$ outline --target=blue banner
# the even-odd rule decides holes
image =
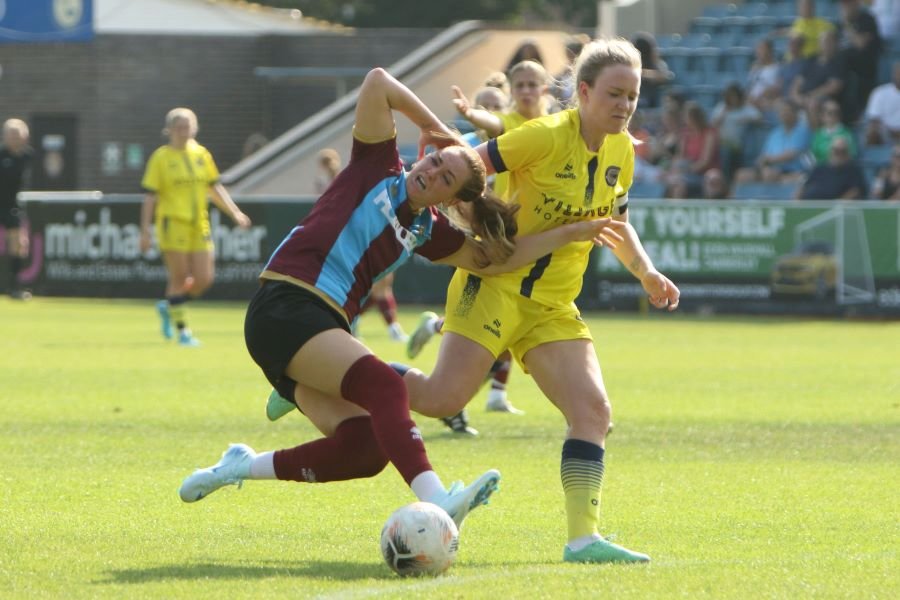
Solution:
[[[0,0],[0,43],[30,43],[80,41],[90,41],[94,38],[93,19],[93,0]]]

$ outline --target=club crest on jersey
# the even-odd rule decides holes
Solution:
[[[620,171],[621,171],[620,167],[616,166],[611,166],[606,169],[605,174],[605,180],[608,186],[613,187],[616,185]]]

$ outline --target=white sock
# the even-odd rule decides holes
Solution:
[[[428,326],[430,330],[434,334],[440,333],[440,330],[437,325],[441,322],[440,318],[431,318],[428,322]]]
[[[273,456],[275,455],[273,451],[258,453],[250,465],[250,479],[260,480],[271,479],[277,479],[275,472]]]
[[[438,475],[433,471],[428,470],[421,473],[414,478],[409,486],[420,501],[429,502],[440,496],[446,494],[446,490]]]
[[[596,541],[603,538],[598,534],[592,534],[590,535],[582,536],[568,542],[567,545],[569,549],[576,552],[586,547]]]

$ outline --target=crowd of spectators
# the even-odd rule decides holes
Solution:
[[[652,35],[640,34],[633,39],[645,58],[645,74],[638,114],[630,127],[645,148],[638,150],[637,179],[668,198],[753,197],[742,194],[742,189],[758,189],[759,184],[793,185],[792,197],[803,199],[900,199],[897,189],[900,172],[900,80],[900,22],[892,10],[885,10],[883,1],[835,0],[834,19],[817,17],[815,0],[798,0],[795,6],[797,16],[789,27],[773,27],[756,39],[753,60],[746,72],[730,74],[736,81],[703,81],[721,88],[719,100],[706,106],[693,100],[692,85],[680,85],[682,73],[672,72],[661,58]]]

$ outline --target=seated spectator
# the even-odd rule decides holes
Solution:
[[[742,182],[758,181],[773,182],[798,180],[804,173],[803,156],[810,146],[811,134],[805,121],[799,118],[797,107],[788,100],[780,99],[776,105],[779,123],[766,137],[763,147],[754,167],[740,169],[737,174],[737,181]]]
[[[341,159],[339,154],[334,148],[325,148],[318,152],[317,157],[317,170],[314,179],[314,189],[317,194],[321,194],[331,183],[337,176],[341,169]]]
[[[794,80],[790,98],[794,103],[810,110],[825,98],[830,98],[841,101],[848,74],[845,60],[838,55],[837,34],[833,29],[823,33],[820,42],[820,52],[816,57],[806,61],[799,76]]]
[[[745,102],[744,93],[738,84],[732,83],[727,86],[723,92],[723,101],[717,104],[713,111],[711,123],[718,131],[722,168],[726,179],[730,182],[738,168],[742,167],[742,157],[747,127],[762,120],[762,114],[753,106]]]
[[[856,86],[855,95],[857,102],[854,108],[845,104],[845,115],[854,119],[858,114],[858,110],[865,106],[871,92],[877,83],[878,65],[882,47],[882,42],[875,18],[859,0],[840,0],[843,29],[842,53],[849,68],[856,75]],[[847,108],[853,108],[852,112],[848,112]]]
[[[677,154],[680,137],[683,127],[682,110],[676,107],[664,108],[660,120],[660,129],[649,142],[650,149],[648,161],[652,164],[664,169],[668,169]]]
[[[793,23],[790,31],[792,35],[796,34],[802,37],[803,41],[802,56],[807,59],[816,56],[820,51],[820,43],[821,35],[825,32],[835,30],[834,24],[826,20],[815,16],[815,0],[797,0],[797,10],[798,16]]]
[[[883,40],[893,40],[900,39],[900,0],[874,0],[871,5],[870,9],[878,24],[880,34]]]
[[[560,107],[568,107],[574,93],[574,78],[572,68],[584,45],[590,41],[590,37],[585,34],[577,34],[570,37],[565,45],[565,51],[567,63],[564,69],[555,75],[550,91],[558,103]]]
[[[660,104],[662,88],[672,82],[675,76],[664,61],[660,58],[657,44],[655,38],[651,33],[639,32],[633,37],[632,42],[641,55],[642,70],[641,75],[641,91],[639,99],[639,108],[657,108]]]
[[[752,64],[747,77],[746,89],[748,102],[759,110],[768,110],[774,100],[779,94],[781,89],[779,83],[780,66],[775,57],[773,42],[769,39],[763,39],[758,42],[755,48],[755,60]]]
[[[806,59],[802,55],[802,50],[804,39],[800,34],[793,34],[788,41],[788,46],[784,61],[779,67],[779,73],[780,97],[789,98],[794,87],[794,81],[798,78],[806,63]]]
[[[716,129],[709,125],[705,112],[699,104],[690,100],[685,106],[685,126],[682,132],[677,154],[667,174],[668,197],[677,198],[698,197],[702,191],[702,177],[708,170],[719,167],[718,135]]]
[[[866,182],[862,168],[850,157],[850,148],[846,139],[842,137],[837,137],[832,142],[827,162],[814,167],[803,184],[798,191],[798,198],[808,200],[842,200],[861,199],[866,197]]]
[[[892,81],[877,87],[870,96],[865,113],[866,128],[865,133],[865,140],[867,145],[879,145],[894,142],[900,142],[900,61],[896,61],[893,66],[892,73]]]
[[[871,198],[881,200],[900,200],[900,144],[894,145],[890,164],[881,170],[873,182]]]
[[[729,185],[723,173],[720,169],[713,168],[707,171],[703,177],[703,198],[715,200],[718,199],[730,199]]]
[[[828,161],[833,140],[840,137],[847,141],[851,159],[855,159],[857,155],[857,150],[853,132],[842,123],[840,105],[833,100],[829,99],[821,103],[817,116],[810,121],[814,123],[813,139],[810,148],[815,164],[822,164]]]
[[[629,124],[628,131],[634,141],[635,158],[634,171],[634,181],[658,181],[662,173],[662,169],[652,164],[652,135],[643,125],[643,112],[637,111],[633,115]]]

